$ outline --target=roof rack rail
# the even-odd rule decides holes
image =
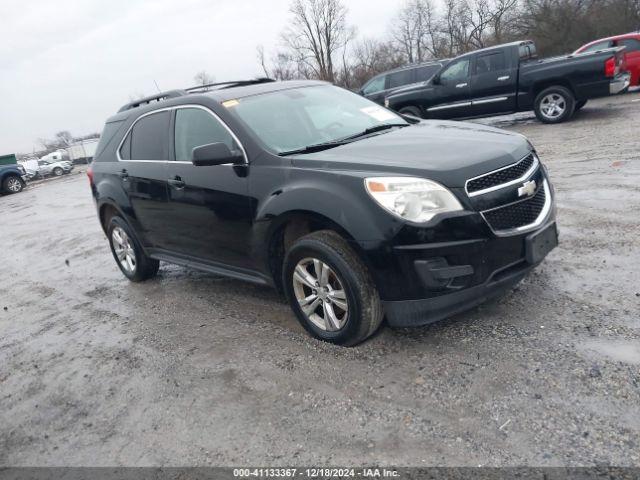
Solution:
[[[206,92],[210,90],[211,87],[220,87],[217,89],[223,89],[250,85],[273,82],[276,80],[264,77],[250,80],[243,80],[223,82],[214,83],[197,86],[184,89],[177,89],[159,93],[155,95],[148,96],[131,102],[126,104],[117,111],[120,112],[136,108],[144,104],[148,104],[155,101],[159,102],[165,100],[180,97],[192,93]]]
[[[209,91],[210,87],[219,87],[219,89],[231,88],[236,87],[265,83],[274,82],[275,80],[267,77],[263,77],[250,80],[244,80],[221,82],[200,85],[184,89],[184,91],[189,93],[200,92],[200,91],[204,92]]]
[[[180,97],[186,95],[187,92],[184,90],[169,90],[171,91],[162,92],[155,95],[145,97],[131,102],[126,104],[117,111],[120,112],[136,108],[144,104],[148,104],[154,101],[162,101],[168,99]]]

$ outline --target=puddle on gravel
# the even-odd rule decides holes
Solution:
[[[585,343],[578,347],[591,356],[595,355],[607,357],[612,360],[630,364],[640,364],[640,345],[636,343],[619,341],[594,340]]]

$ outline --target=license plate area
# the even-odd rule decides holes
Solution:
[[[557,227],[554,222],[542,230],[535,232],[525,238],[526,261],[531,264],[536,264],[542,261],[548,253],[558,246],[558,236]]]

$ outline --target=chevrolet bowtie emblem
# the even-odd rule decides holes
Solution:
[[[524,183],[518,190],[518,196],[520,197],[527,196],[531,196],[535,194],[537,187],[535,180],[531,180]]]

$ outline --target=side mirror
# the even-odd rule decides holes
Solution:
[[[441,79],[439,75],[434,75],[436,76],[433,76],[431,81],[433,85],[440,85],[441,83]]]
[[[227,164],[233,164],[240,163],[243,159],[243,154],[239,151],[231,151],[225,143],[218,142],[195,147],[192,152],[192,163],[196,166],[209,166]]]

